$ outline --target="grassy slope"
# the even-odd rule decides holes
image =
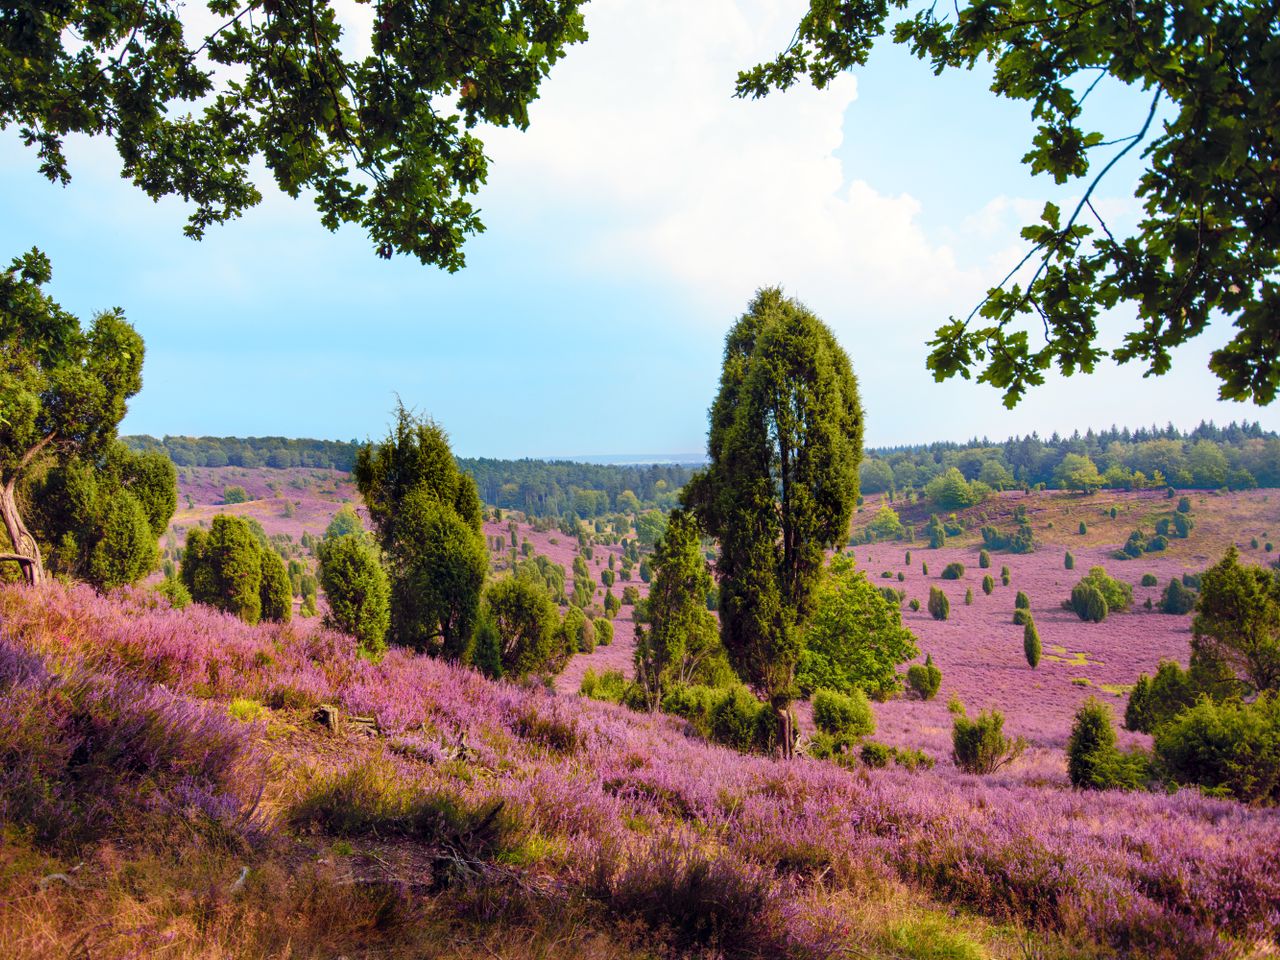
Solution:
[[[744,757],[690,739],[671,721],[498,683],[434,661],[393,653],[377,666],[358,660],[342,636],[245,625],[206,610],[168,611],[140,593],[105,598],[55,585],[41,591],[0,589],[0,754],[17,774],[1,779],[0,936],[6,956],[607,957],[666,955],[952,957],[1237,956],[1275,942],[1280,904],[1280,826],[1273,814],[1191,796],[1084,795],[1061,789],[901,771],[849,772],[825,763]],[[372,735],[353,722],[329,732],[311,719],[320,701],[377,721]]]

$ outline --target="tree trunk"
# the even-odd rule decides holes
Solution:
[[[794,755],[794,742],[793,719],[788,704],[780,709],[776,709],[779,725],[781,755],[783,759],[790,760]]]
[[[39,546],[24,524],[17,506],[15,493],[16,477],[0,488],[0,516],[13,547],[14,553],[2,555],[3,559],[13,560],[19,563],[25,580],[31,585],[41,584],[46,578]]]

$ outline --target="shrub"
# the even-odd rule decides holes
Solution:
[[[1162,769],[1175,783],[1198,786],[1218,795],[1232,797],[1243,802],[1272,804],[1280,803],[1280,698],[1274,693],[1263,693],[1253,704],[1234,701],[1217,703],[1203,696],[1191,707],[1157,728],[1155,734],[1155,752]]]
[[[1192,506],[1189,497],[1185,496],[1180,498],[1176,508],[1176,511],[1181,514],[1187,514],[1191,512]]]
[[[1029,620],[1024,626],[1024,651],[1027,662],[1033,669],[1037,668],[1041,658],[1041,643],[1037,628],[1033,621]]]
[[[897,574],[897,578],[899,582],[905,582],[905,575],[901,570]]]
[[[1109,511],[1109,515],[1112,520],[1116,519],[1118,515],[1118,509],[1114,506],[1112,506]]]
[[[952,562],[945,567],[940,578],[947,580],[958,580],[964,577],[965,569],[963,564],[959,562]]]
[[[1007,565],[1001,567],[1001,580],[1003,586],[1009,586],[1011,577],[1009,568]]]
[[[1190,673],[1184,670],[1174,661],[1166,660],[1161,662],[1154,677],[1144,674],[1140,676],[1130,694],[1125,713],[1124,724],[1126,729],[1137,732],[1152,733],[1160,726],[1193,704],[1197,696],[1196,685]]]
[[[587,698],[610,703],[622,703],[627,692],[628,683],[621,670],[607,670],[597,675],[593,669],[588,668],[584,675],[579,688],[579,694]]]
[[[917,612],[920,610],[921,606],[920,600],[916,598],[912,598],[908,603],[909,609],[913,612]]]
[[[863,764],[869,767],[878,769],[886,767],[893,755],[892,749],[883,743],[872,741],[862,745],[859,756]]]
[[[989,574],[983,577],[982,585],[982,589],[985,595],[992,595],[994,588],[994,580]]]
[[[1144,552],[1149,553],[1161,552],[1168,548],[1168,538],[1162,535],[1158,535],[1146,543],[1144,547]]]
[[[1075,563],[1074,557],[1070,551],[1066,551],[1064,558],[1064,568],[1068,570],[1074,569]]]
[[[928,576],[928,566],[927,561],[922,561],[922,575],[926,577]]]
[[[1132,588],[1129,584],[1110,577],[1101,566],[1091,568],[1089,574],[1078,582],[1073,589],[1069,605],[1083,621],[1100,622],[1111,612],[1119,612],[1127,610],[1132,602]],[[1093,595],[1095,592],[1101,600],[1101,604]]]
[[[223,494],[223,503],[228,505],[248,502],[251,499],[244,487],[239,485],[233,485],[224,487]]]
[[[1259,541],[1257,537],[1252,537],[1250,543],[1251,548],[1255,550],[1259,548]]]
[[[1028,595],[1022,591],[1018,591],[1015,598],[1015,609],[1030,610],[1030,601]]]
[[[857,688],[849,695],[826,689],[818,689],[812,695],[813,718],[818,729],[831,734],[857,738],[874,733],[876,726],[874,715],[864,693]]]
[[[930,655],[927,654],[925,664],[914,664],[907,669],[907,686],[922,700],[927,701],[932,699],[937,693],[941,683],[942,675],[940,669],[935,666]]]
[[[1024,608],[1015,608],[1012,620],[1013,624],[1019,626],[1023,626],[1033,622],[1033,617],[1030,611]]]
[[[943,621],[948,620],[950,609],[949,599],[944,591],[938,588],[931,587],[928,603],[928,609],[934,620]]]
[[[1087,534],[1088,530],[1086,522],[1082,520],[1079,524],[1078,533],[1082,536]]]
[[[982,711],[975,719],[969,719],[957,700],[957,707],[951,711],[956,715],[953,722],[953,759],[959,769],[967,773],[988,775],[1019,757],[1026,748],[1026,743],[1022,738],[1010,739],[1003,734],[1004,716],[997,710]]]
[[[712,706],[709,713],[709,727],[712,739],[721,744],[743,752],[750,750],[757,742],[760,714],[770,708],[755,698],[743,687],[738,686],[729,691]]]
[[[1141,579],[1141,585],[1147,587],[1156,586],[1158,583],[1158,579],[1154,573],[1145,573]]]
[[[1116,748],[1116,736],[1109,707],[1091,696],[1076,713],[1067,747],[1068,773],[1073,786],[1084,789],[1137,789],[1146,778],[1147,759],[1139,750],[1124,755]]]
[[[168,575],[154,588],[156,592],[167,599],[171,607],[175,609],[183,609],[193,603],[192,598],[187,588],[177,576]]]
[[[910,550],[905,551],[905,564],[909,566],[911,564],[912,554]]]
[[[986,549],[982,549],[979,553],[978,561],[980,569],[988,569],[991,565],[990,553]]]
[[[967,588],[964,600],[965,605],[972,605],[974,598],[972,588]]]
[[[606,617],[599,617],[594,620],[594,627],[597,643],[601,646],[607,646],[612,643],[614,636],[614,624]]]
[[[621,603],[624,605],[634,605],[639,601],[640,597],[639,591],[637,587],[633,585],[627,585],[622,589]]]
[[[1186,614],[1194,610],[1199,596],[1196,591],[1183,585],[1180,580],[1175,578],[1170,581],[1169,585],[1165,588],[1160,601],[1160,609],[1163,613],[1175,615]]]
[[[373,544],[365,535],[350,533],[322,540],[318,548],[321,580],[330,606],[325,621],[328,626],[356,638],[361,650],[368,655],[376,656],[386,648],[385,639],[390,620],[390,591],[389,582]]]
[[[1072,608],[1080,619],[1087,622],[1098,623],[1104,621],[1109,611],[1106,600],[1101,591],[1095,586],[1081,582],[1073,589],[1070,602]]]

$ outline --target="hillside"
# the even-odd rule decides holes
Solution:
[[[1280,823],[1273,813],[1194,795],[1082,794],[1018,768],[993,778],[897,769],[848,771],[826,763],[739,755],[689,737],[675,721],[500,683],[436,661],[393,652],[377,665],[358,659],[344,636],[249,625],[202,608],[170,611],[143,590],[104,597],[54,584],[40,590],[0,589],[0,805],[7,825],[0,882],[0,933],[9,956],[602,957],[690,954],[785,957],[1214,957],[1271,955],[1280,929]],[[326,726],[315,721],[321,703],[343,718]]]

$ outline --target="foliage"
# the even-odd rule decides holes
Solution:
[[[155,200],[174,194],[195,205],[184,232],[198,239],[209,226],[240,216],[263,198],[250,171],[266,166],[279,189],[291,196],[311,194],[326,229],[359,223],[382,258],[400,252],[453,271],[463,266],[463,238],[483,228],[468,197],[487,179],[487,159],[472,129],[477,123],[524,128],[541,80],[570,45],[586,37],[576,1],[525,0],[499,7],[467,2],[424,8],[387,8],[370,22],[370,33],[354,42],[368,51],[354,59],[338,5],[326,1],[300,8],[272,3],[248,18],[233,4],[208,0],[199,16],[186,15],[174,0],[117,4],[92,0],[68,6],[19,8],[6,25],[0,75],[0,126],[18,125],[28,146],[37,147],[41,172],[55,183],[71,179],[63,142],[71,134],[109,137],[123,160],[121,173]]]
[[[990,553],[985,548],[979,551],[979,567],[982,569],[989,569],[991,565]]]
[[[953,747],[952,758],[958,768],[964,772],[974,774],[990,774],[1018,758],[1025,751],[1026,743],[1022,738],[1010,739],[1003,734],[1004,715],[997,710],[982,711],[977,718],[970,719],[961,705],[954,713],[952,737]]]
[[[1124,755],[1118,750],[1110,707],[1091,696],[1076,713],[1067,747],[1068,775],[1074,787],[1086,789],[1135,789],[1141,786],[1146,777],[1147,758],[1138,750]]]
[[[957,562],[950,562],[944,569],[940,577],[945,580],[958,580],[964,577],[965,569],[963,563]]]
[[[249,502],[251,498],[245,488],[240,485],[229,485],[223,488],[223,504],[232,505]]]
[[[261,618],[266,621],[286,623],[292,619],[292,592],[287,570],[282,559],[273,549],[260,549],[260,563],[261,577],[259,591]]]
[[[1280,579],[1273,570],[1240,564],[1237,551],[1233,544],[1218,563],[1203,573],[1197,610],[1192,626],[1192,656],[1206,657],[1221,662],[1254,690],[1263,691],[1280,689]]]
[[[645,691],[651,707],[656,709],[665,690],[673,684],[683,685],[704,680],[713,660],[723,658],[715,617],[707,610],[706,597],[714,583],[702,553],[699,533],[695,519],[682,509],[672,512],[651,558],[653,573],[648,599],[649,628],[637,627],[634,659],[637,682]]]
[[[768,713],[769,707],[757,700],[743,687],[736,686],[722,696],[711,706],[708,717],[711,737],[717,743],[745,752],[759,745],[763,727],[763,716]]]
[[[1003,531],[994,526],[986,525],[981,528],[981,532],[985,546],[992,550],[1003,550],[1011,553],[1020,554],[1032,553],[1037,548],[1033,530],[1029,523],[1020,522],[1012,533]]]
[[[1006,405],[1012,406],[1056,364],[1064,373],[1090,372],[1108,352],[1098,345],[1098,313],[1131,302],[1140,323],[1110,355],[1118,361],[1143,361],[1154,374],[1170,369],[1172,349],[1206,331],[1212,317],[1227,316],[1236,327],[1235,336],[1210,356],[1222,398],[1269,403],[1280,386],[1280,369],[1269,339],[1277,306],[1280,233],[1266,171],[1277,161],[1280,122],[1273,108],[1279,84],[1267,70],[1274,42],[1268,6],[1257,1],[1189,9],[1136,1],[1123,24],[1061,0],[1039,0],[1031,5],[994,7],[977,1],[944,13],[929,5],[893,24],[893,39],[930,62],[935,72],[991,62],[998,96],[1030,102],[1038,130],[1023,161],[1060,184],[1092,177],[1069,216],[1047,202],[1039,223],[1022,230],[1031,247],[1020,265],[1035,263],[1029,279],[1014,268],[963,321],[954,319],[938,329],[928,363],[936,378],[973,375],[1003,391]],[[771,89],[785,89],[805,74],[820,88],[842,71],[867,63],[875,39],[886,31],[893,7],[812,1],[787,48],[776,59],[739,74],[738,95],[760,97]],[[1142,144],[1152,134],[1142,153],[1148,163],[1135,190],[1144,212],[1130,236],[1107,223],[1089,201],[1097,184],[1122,157]],[[1082,121],[1084,100],[1104,76],[1148,93],[1146,117],[1130,136],[1095,131]],[[1046,338],[1037,348],[1022,326],[1030,314]],[[1085,73],[1095,77],[1084,93],[1076,92]]]
[[[551,667],[561,659],[555,646],[558,624],[556,609],[544,591],[527,581],[516,578],[507,578],[491,584],[485,592],[483,616],[492,624],[499,644],[499,657],[503,675],[518,677]]]
[[[875,733],[876,725],[874,715],[865,694],[858,688],[847,694],[820,688],[812,694],[812,701],[814,722],[818,729],[831,734],[852,737],[862,737]]]
[[[894,540],[901,539],[905,534],[905,529],[896,510],[884,503],[880,508],[874,518],[867,526],[867,530],[874,540]]]
[[[1219,703],[1202,696],[1195,704],[1155,729],[1155,754],[1163,770],[1177,783],[1197,785],[1214,793],[1251,803],[1280,804],[1280,697],[1268,691],[1252,703],[1229,701]]]
[[[797,667],[796,680],[801,692],[807,695],[819,687],[846,694],[859,690],[875,696],[884,696],[898,688],[896,667],[918,655],[914,634],[903,625],[899,603],[885,598],[856,566],[851,556],[837,555],[832,560],[814,598],[814,612],[804,634],[804,648]]]
[[[949,619],[950,607],[949,600],[945,592],[939,588],[930,587],[928,603],[928,610],[934,620],[943,621]]]
[[[1126,707],[1124,725],[1128,730],[1146,733],[1152,733],[1159,727],[1192,705],[1200,692],[1195,672],[1184,671],[1178,663],[1170,660],[1162,660],[1154,677],[1144,674],[1140,675],[1129,697]]]
[[[417,418],[400,404],[392,431],[380,445],[366,444],[357,454],[354,475],[384,554],[391,590],[390,641],[454,659],[462,657],[471,638],[489,560],[482,532],[482,509],[473,479],[459,471],[444,430],[432,421]]]
[[[1024,624],[1024,654],[1030,667],[1037,668],[1041,658],[1042,649],[1037,627],[1031,619]]]
[[[1144,587],[1150,587],[1158,585],[1158,579],[1154,573],[1144,573],[1141,578],[1141,585]]]
[[[325,619],[326,626],[355,637],[362,652],[376,659],[386,647],[385,639],[390,623],[390,586],[375,547],[363,533],[350,532],[329,536],[334,528],[333,523],[318,547],[319,575],[328,603],[328,612]]]
[[[1014,603],[1015,609],[1030,609],[1030,601],[1028,595],[1023,591],[1019,590],[1016,594]]]
[[[1103,486],[1103,479],[1092,459],[1083,454],[1067,453],[1055,471],[1054,478],[1060,488],[1088,494],[1094,493]]]
[[[925,664],[914,664],[909,667],[906,674],[908,687],[922,700],[930,700],[935,697],[940,687],[942,676],[940,669],[933,663],[931,655],[927,655]]]
[[[959,510],[981,502],[988,496],[990,490],[980,481],[969,482],[957,468],[953,467],[938,477],[926,484],[924,491],[926,497],[939,508],[945,510]]]
[[[1069,551],[1067,551],[1064,556],[1064,568],[1068,570],[1073,570],[1075,565],[1075,560],[1073,554]]]
[[[1095,566],[1073,588],[1070,605],[1081,619],[1099,622],[1110,612],[1126,612],[1132,604],[1132,585],[1109,576],[1103,567]],[[1102,600],[1101,608],[1091,595],[1095,591]]]
[[[1179,579],[1173,578],[1163,592],[1158,605],[1162,613],[1180,615],[1188,613],[1194,610],[1197,602],[1198,596],[1196,591],[1184,586]]]
[[[994,590],[994,578],[990,575],[984,575],[982,582],[982,590],[985,595],[991,595]]]
[[[245,520],[234,515],[220,514],[213,518],[207,533],[201,528],[192,528],[187,535],[181,570],[182,579],[193,600],[230,613],[251,624],[258,622],[262,614],[262,548]]]
[[[91,472],[113,442],[128,399],[140,390],[144,342],[118,310],[97,313],[88,329],[41,290],[53,276],[49,259],[34,248],[0,274],[0,354],[5,358],[0,374],[0,515],[10,548],[0,558],[18,564],[28,584],[44,580],[44,561],[37,534],[27,527],[16,489],[39,469],[62,465],[74,456]],[[97,481],[94,502],[85,510],[56,511],[62,521],[49,531],[60,543],[64,534],[86,526],[98,533],[94,544],[77,543],[70,552],[78,561],[84,551],[99,553],[93,574],[105,585],[129,582],[140,574],[143,529],[157,516],[108,476],[85,478]],[[154,541],[146,565],[154,561]]]
[[[346,535],[360,535],[365,532],[364,527],[357,512],[351,504],[343,504],[333,516],[324,533],[323,538],[327,540],[337,538]]]
[[[783,752],[791,751],[787,705],[793,696],[795,667],[801,652],[800,628],[811,612],[813,595],[821,576],[824,550],[844,541],[857,495],[858,466],[862,450],[862,411],[850,362],[830,331],[813,313],[775,288],[760,291],[727,336],[719,391],[710,411],[709,468],[695,475],[684,489],[684,500],[719,546],[721,640],[732,665],[748,683],[765,695],[783,723]]]

